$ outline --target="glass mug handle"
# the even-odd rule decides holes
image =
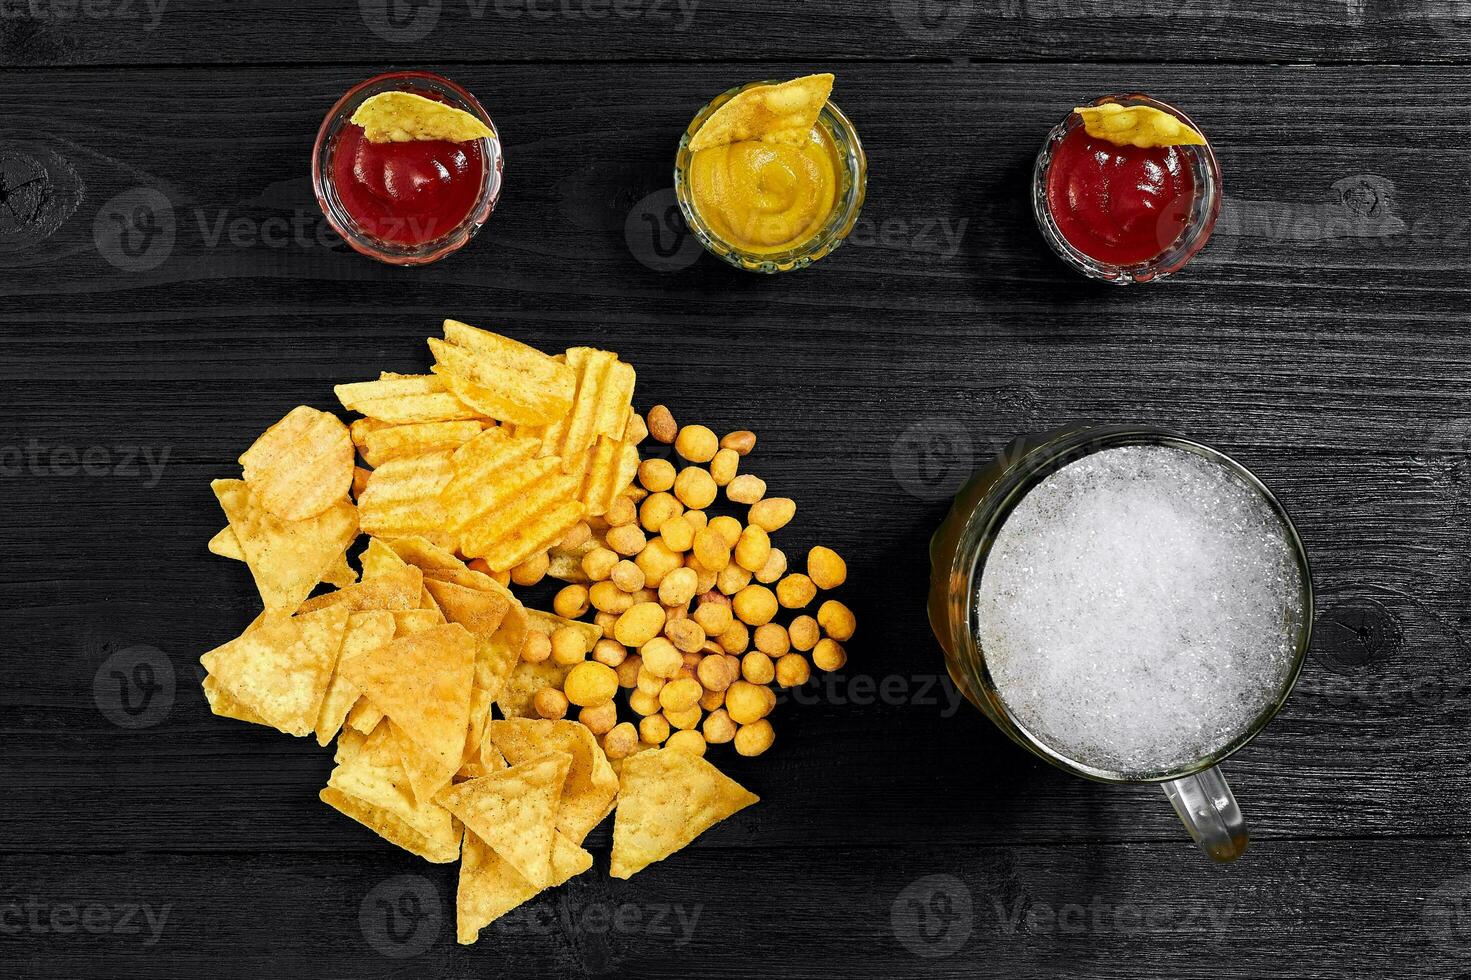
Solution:
[[[1164,783],[1163,790],[1195,843],[1214,861],[1224,863],[1236,860],[1245,852],[1248,842],[1246,824],[1236,800],[1219,767],[1214,767],[1200,773]]]

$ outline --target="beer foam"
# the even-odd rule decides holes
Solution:
[[[1115,773],[1137,775],[1171,770],[1213,754],[1247,731],[1256,717],[1274,701],[1292,670],[1301,607],[1301,574],[1283,524],[1259,494],[1224,466],[1186,450],[1141,445],[1100,451],[1063,467],[1029,492],[1006,520],[987,559],[977,597],[978,638],[991,675],[1008,710],[1037,740],[1069,759]]]

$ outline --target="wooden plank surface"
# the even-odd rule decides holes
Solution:
[[[0,73],[0,153],[8,188],[41,174],[50,196],[12,195],[0,211],[0,472],[5,512],[0,703],[0,971],[21,976],[442,976],[610,974],[746,976],[1455,977],[1471,968],[1467,912],[1468,546],[1471,493],[1465,137],[1471,67],[1215,64],[1124,37],[1070,53],[1030,23],[965,35],[982,57],[1067,58],[1066,63],[879,63],[892,52],[855,5],[832,22],[789,11],[784,43],[820,63],[715,61],[742,36],[699,33],[691,49],[635,32],[580,62],[575,31],[511,57],[493,46],[442,68],[481,96],[507,138],[507,195],[481,237],[461,254],[425,270],[388,270],[324,241],[304,173],[314,129],[333,98],[390,56],[348,34],[309,49],[294,39],[322,14],[308,6],[217,13],[206,30],[181,4],[146,49],[121,38],[0,27],[15,62],[59,68]],[[591,342],[619,350],[640,369],[639,407],[663,400],[684,420],[756,429],[762,441],[749,465],[801,505],[785,541],[842,550],[862,624],[848,669],[778,708],[776,750],[729,768],[764,799],[652,872],[623,883],[606,878],[607,827],[592,837],[600,872],[537,901],[534,916],[467,951],[454,946],[447,918],[453,872],[411,860],[316,802],[331,759],[312,745],[209,716],[197,685],[197,655],[235,634],[257,611],[245,570],[203,550],[222,519],[208,489],[256,434],[295,403],[330,407],[333,382],[428,366],[423,339],[448,314],[551,348]],[[923,617],[927,539],[956,483],[1014,435],[1080,418],[1167,423],[1233,451],[1280,493],[1308,542],[1321,604],[1313,657],[1284,716],[1227,767],[1254,829],[1253,851],[1236,868],[1214,869],[1192,850],[1157,788],[1083,784],[1031,760],[953,696]],[[830,66],[871,155],[870,193],[857,237],[812,270],[784,278],[745,277],[697,254],[665,227],[672,147],[694,108],[735,80]],[[1188,108],[1218,144],[1228,192],[1221,231],[1190,271],[1157,288],[1116,291],[1077,281],[1045,253],[1025,204],[1031,161],[1043,133],[1079,98],[1140,86]],[[1244,57],[1435,60],[1463,43],[1383,30],[1325,36],[1282,14],[1285,36],[1222,26]],[[31,901],[43,907],[171,907],[157,943],[144,931],[66,932],[29,923]],[[427,945],[402,960],[371,915],[427,888],[443,906]],[[244,38],[274,15],[282,67],[171,68],[168,62],[251,61]],[[148,207],[157,235],[122,243],[110,216]],[[637,907],[643,926],[600,930],[585,912]],[[701,909],[690,939],[647,920]],[[140,665],[161,689],[142,708]],[[85,65],[150,62],[114,73]]]

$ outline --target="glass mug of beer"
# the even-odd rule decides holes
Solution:
[[[962,488],[931,543],[932,580],[928,614],[955,684],[1012,740],[1064,771],[1102,782],[1160,783],[1192,838],[1215,861],[1234,861],[1247,847],[1246,821],[1217,765],[1251,740],[1283,706],[1300,671],[1310,639],[1313,597],[1309,563],[1295,528],[1275,496],[1249,471],[1223,453],[1163,428],[1115,425],[1078,426],[1020,438]]]

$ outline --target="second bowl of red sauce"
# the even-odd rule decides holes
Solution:
[[[1209,144],[1154,147],[1122,146],[1087,133],[1078,114],[1072,113],[1051,132],[1039,155],[1034,174],[1033,207],[1043,237],[1063,261],[1088,277],[1123,285],[1157,281],[1183,268],[1203,247],[1210,236],[1220,209],[1221,181],[1218,165]],[[1090,104],[1146,105],[1165,111],[1200,132],[1193,122],[1176,108],[1140,94],[1107,96]]]
[[[403,91],[454,106],[480,118],[493,132],[495,127],[479,102],[455,83],[431,73],[414,71],[383,74],[360,84],[344,95],[326,116],[318,135],[313,158],[313,181],[318,201],[330,224],[355,250],[389,264],[418,265],[436,261],[461,247],[476,234],[492,212],[501,190],[503,159],[498,137],[461,142],[430,140],[376,143],[368,140],[363,129],[349,120],[361,102],[382,91]]]

